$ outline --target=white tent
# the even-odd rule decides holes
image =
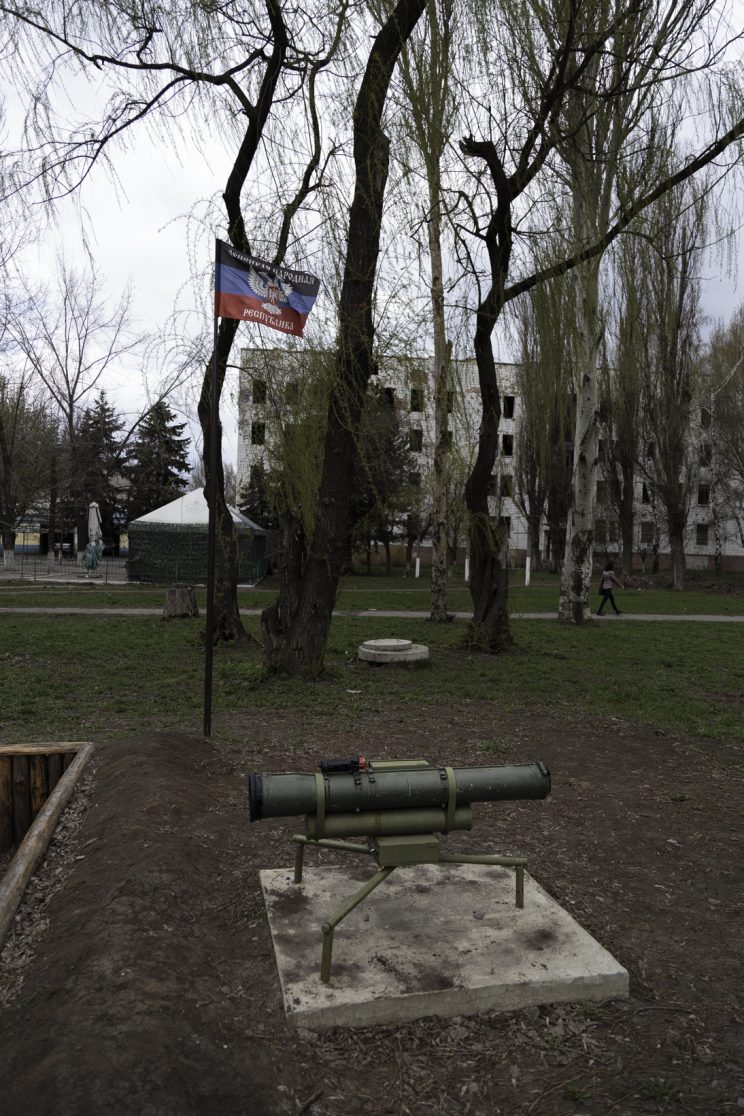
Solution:
[[[201,487],[130,522],[128,529],[129,554],[128,561],[128,576],[134,580],[163,583],[183,581],[202,583],[206,580],[208,561],[208,506]],[[243,581],[253,583],[265,574],[267,566],[266,554],[267,546],[266,531],[233,507],[229,507],[237,537],[238,559],[238,576]]]
[[[142,516],[131,522],[139,524],[149,523],[154,524],[194,526],[208,526],[209,512],[204,488],[198,488],[173,501]],[[247,528],[258,534],[264,534],[264,530],[231,505],[227,505],[234,523]]]

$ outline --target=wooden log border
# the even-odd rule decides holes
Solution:
[[[0,755],[7,755],[32,757],[38,755],[58,754],[66,759],[69,754],[71,761],[33,822],[10,863],[0,884],[0,948],[3,943],[20,904],[27,884],[45,853],[60,816],[71,797],[80,776],[95,748],[91,742],[70,742],[65,744],[0,745]]]

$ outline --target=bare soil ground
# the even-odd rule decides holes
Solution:
[[[712,1116],[744,1112],[742,756],[726,743],[681,738],[614,720],[553,722],[544,716],[504,718],[491,703],[464,702],[452,709],[398,706],[343,733],[310,711],[264,711],[246,718],[244,750],[174,733],[103,743],[86,787],[79,792],[20,913],[0,961],[0,1095],[6,1116],[88,1116],[99,1113],[147,1116],[383,1116],[461,1116],[683,1113]],[[474,831],[456,839],[463,847],[528,854],[531,872],[631,973],[631,1000],[600,1005],[579,1004],[302,1037],[286,1029],[257,869],[290,864],[293,821],[248,824],[244,775],[250,770],[313,770],[320,758],[359,751],[381,756],[424,755],[428,760],[462,765],[543,759],[553,770],[553,794],[544,802],[478,806]],[[495,735],[506,744],[501,755],[482,748]]]

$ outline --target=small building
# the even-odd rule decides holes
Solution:
[[[208,546],[208,507],[203,488],[199,488],[168,504],[130,522],[128,528],[128,575],[130,580],[164,583],[185,581],[203,583],[207,580]],[[238,581],[253,583],[263,577],[266,571],[266,532],[233,507],[229,507],[238,539]]]

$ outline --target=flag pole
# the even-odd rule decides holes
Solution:
[[[205,642],[204,699],[203,735],[207,737],[211,737],[212,682],[214,614],[215,556],[217,472],[218,398],[218,333],[219,321],[215,305],[210,397],[210,417],[209,478],[207,486],[207,495],[209,514],[208,527],[207,582],[207,606]],[[219,266],[219,244],[215,238],[215,293],[219,288],[217,277],[217,270]]]

